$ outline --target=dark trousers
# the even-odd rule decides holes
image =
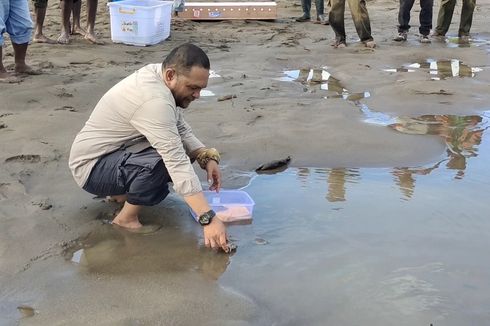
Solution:
[[[419,33],[422,35],[428,35],[432,27],[433,4],[433,0],[420,0],[420,5],[421,9],[419,17],[420,24],[419,29]],[[410,19],[410,13],[415,1],[416,0],[400,0],[400,5],[398,18],[399,24],[398,28],[398,32],[405,32],[409,30],[411,26],[409,25]]]
[[[436,33],[440,35],[445,35],[449,29],[451,22],[456,2],[456,0],[441,0],[436,29]],[[462,0],[462,6],[461,17],[458,34],[460,36],[464,36],[469,35],[472,23],[473,14],[476,4],[476,0]]]
[[[372,40],[370,22],[365,0],[347,0],[358,36],[360,37],[361,41],[368,41]],[[330,24],[335,33],[337,42],[345,42],[346,38],[344,18],[345,10],[345,4],[346,0],[331,0],[331,9],[329,15]]]
[[[101,157],[93,168],[87,181],[83,188],[86,191],[95,195],[102,196],[127,195],[127,200],[130,204],[137,205],[151,206],[159,203],[169,194],[168,185],[171,179],[161,157],[152,147],[137,153],[133,153],[123,150],[119,150]]]

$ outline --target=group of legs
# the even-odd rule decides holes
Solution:
[[[48,38],[43,34],[43,26],[46,14],[48,0],[34,0],[35,16],[35,31],[33,39],[34,42],[43,43],[53,43],[68,44],[70,39],[70,35],[78,34],[83,36],[91,42],[97,44],[103,43],[97,39],[94,31],[96,15],[98,0],[87,0],[87,26],[86,30],[82,28],[80,24],[81,0],[60,0],[61,12],[61,30],[60,35],[56,41]],[[70,16],[73,15],[73,21],[70,25]]]
[[[374,48],[376,44],[371,34],[370,20],[366,5],[366,0],[328,0],[327,7],[330,7],[328,21],[324,16],[323,0],[315,0],[317,12],[317,22],[330,24],[335,34],[335,39],[333,46],[337,48],[341,48],[346,46],[346,38],[344,18],[345,6],[346,1],[348,3],[357,33],[361,41],[367,47]],[[421,11],[419,16],[420,22],[419,30],[421,43],[430,43],[429,35],[432,28],[432,20],[434,0],[420,0]],[[441,0],[436,29],[433,36],[445,36],[450,26],[456,2],[456,0]],[[393,39],[396,41],[406,41],[409,28],[410,17],[410,13],[415,1],[416,0],[400,0],[400,4],[398,18],[399,23],[398,28],[398,35]],[[462,41],[467,41],[469,37],[473,14],[476,4],[476,0],[462,0],[461,18],[458,35]],[[301,22],[310,21],[311,0],[302,0],[303,15],[295,20]]]
[[[327,0],[327,8],[330,8],[327,19],[324,13],[324,0],[315,0],[317,15],[317,22],[323,24],[330,24],[335,34],[335,40],[332,45],[337,48],[346,47],[346,37],[344,17],[346,0]],[[365,0],[347,0],[351,13],[357,33],[360,38],[362,43],[367,47],[374,48],[376,45],[371,35],[371,31],[370,22]],[[301,22],[310,21],[311,0],[302,0],[303,15],[295,20]]]
[[[441,0],[437,21],[437,25],[433,35],[443,37],[448,32],[453,16],[456,0]],[[419,16],[420,24],[419,30],[421,43],[430,43],[429,35],[432,28],[433,4],[433,0],[420,0],[421,11]],[[462,0],[461,19],[458,34],[462,41],[468,41],[470,29],[471,29],[473,13],[476,5],[476,0]],[[399,23],[398,30],[398,35],[393,39],[396,41],[406,41],[409,28],[410,12],[414,4],[415,0],[400,0],[400,6],[398,18]]]

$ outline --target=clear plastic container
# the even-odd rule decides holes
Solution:
[[[110,2],[107,4],[110,11],[111,33],[111,38],[114,43],[122,43],[131,45],[142,46],[153,45],[159,43],[169,37],[171,24],[171,16],[173,1],[143,0],[124,0],[122,1]]]
[[[249,196],[247,192],[240,190],[220,190],[219,194],[214,191],[203,191],[204,194],[209,204],[215,212],[221,212],[223,216],[227,216],[230,219],[223,222],[232,222],[240,220],[245,220],[252,219],[253,210],[255,203],[251,197]],[[190,209],[192,215],[197,222],[198,220],[197,215]]]

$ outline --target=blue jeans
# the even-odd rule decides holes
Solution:
[[[304,17],[312,17],[310,16],[311,6],[311,0],[301,0],[302,8]],[[324,0],[315,0],[315,2],[316,12],[317,16],[325,14],[324,13]]]
[[[3,46],[4,42],[3,34],[7,32],[10,36],[11,41],[16,44],[25,44],[30,41],[33,27],[28,4],[28,0],[0,0],[0,46]]]
[[[432,27],[433,4],[433,0],[420,0],[420,5],[421,9],[419,17],[420,22],[419,31],[420,35],[428,35]],[[411,26],[409,25],[410,19],[410,12],[414,4],[415,0],[400,0],[400,4],[398,18],[399,24],[398,28],[398,32],[405,32],[409,30]]]

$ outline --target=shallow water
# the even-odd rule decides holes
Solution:
[[[428,72],[431,80],[443,80],[448,78],[461,77],[468,77],[470,78],[475,77],[477,72],[481,72],[483,68],[469,66],[457,59],[443,60],[427,59],[427,60],[415,63],[407,64],[400,68],[394,68],[384,69],[388,72],[414,72],[418,69]]]
[[[445,140],[447,148],[438,161],[426,166],[382,168],[292,168],[274,175],[256,175],[245,189],[256,201],[253,224],[229,226],[230,236],[239,247],[233,255],[217,254],[199,247],[199,228],[179,202],[173,204],[178,212],[158,231],[148,235],[130,234],[104,225],[67,252],[67,257],[82,273],[99,277],[124,278],[144,275],[146,282],[165,282],[166,275],[201,275],[206,279],[219,285],[228,293],[253,303],[258,311],[248,322],[255,325],[429,325],[483,325],[490,321],[490,264],[486,258],[490,240],[490,223],[488,209],[490,147],[488,131],[488,113],[471,116],[435,115],[396,119],[396,124],[384,128],[422,138],[437,136]],[[174,218],[187,219],[175,225]]]
[[[307,168],[290,169],[282,174],[257,177],[247,189],[256,202],[255,219],[251,226],[235,228],[232,232],[240,235],[239,249],[220,281],[224,287],[251,297],[267,310],[280,325],[442,325],[486,325],[490,319],[490,263],[486,257],[490,243],[490,225],[487,194],[490,190],[487,167],[490,159],[489,141],[482,130],[478,141],[458,151],[465,164],[453,164],[452,157],[459,149],[449,148],[447,155],[433,165],[422,167],[325,169]],[[252,244],[255,237],[267,240],[267,245],[259,246]]]

